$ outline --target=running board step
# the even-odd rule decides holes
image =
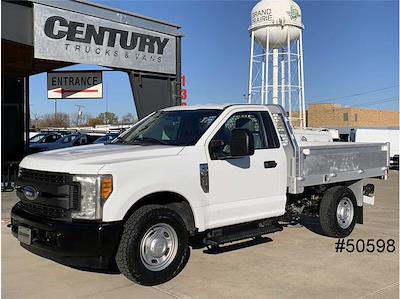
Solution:
[[[244,230],[237,231],[235,232],[231,232],[227,234],[223,234],[216,236],[211,236],[204,239],[204,244],[213,246],[217,246],[222,244],[241,240],[256,237],[263,236],[261,235],[272,233],[283,230],[282,226],[278,224],[271,225]]]

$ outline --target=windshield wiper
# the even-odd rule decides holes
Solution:
[[[135,140],[131,141],[132,145],[134,142],[142,142],[155,143],[164,145],[168,145],[168,144],[162,141],[155,138],[149,137],[143,137],[139,139],[133,139]]]

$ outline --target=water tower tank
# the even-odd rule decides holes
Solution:
[[[262,0],[255,5],[251,12],[251,23],[249,31],[254,31],[256,41],[262,46],[266,47],[267,39],[267,31],[269,31],[269,48],[280,48],[286,45],[288,36],[291,42],[298,39],[301,31],[304,27],[301,18],[301,11],[298,4],[291,0]]]
[[[270,101],[274,104],[280,104],[287,110],[290,121],[296,126],[301,127],[306,127],[306,117],[304,85],[303,50],[302,36],[304,27],[302,23],[301,11],[299,5],[292,0],[262,0],[255,5],[251,12],[251,23],[248,29],[250,34],[250,57],[248,91],[248,103],[257,103],[266,104]]]

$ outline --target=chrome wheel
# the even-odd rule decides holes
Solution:
[[[176,255],[178,247],[178,238],[176,233],[174,229],[169,225],[165,223],[158,223],[160,224],[153,225],[144,235],[141,241],[140,248],[140,256],[142,261],[146,268],[152,271],[160,271],[164,269],[169,266],[174,259]]]
[[[344,229],[348,228],[351,224],[353,220],[354,214],[354,207],[352,202],[349,198],[345,197],[340,200],[340,201],[337,207],[337,214],[336,212],[337,221],[339,225],[342,229]]]

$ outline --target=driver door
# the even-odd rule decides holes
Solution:
[[[286,199],[286,173],[281,170],[286,170],[286,157],[278,142],[272,142],[271,132],[266,131],[265,124],[269,124],[267,129],[274,130],[276,139],[276,132],[268,112],[264,111],[241,112],[231,113],[222,125],[207,144],[207,150],[209,173],[209,204],[207,208],[207,228],[219,227],[259,219],[267,218],[284,214]],[[255,150],[253,155],[239,158],[224,158],[230,155],[230,134],[233,129],[249,129],[254,139]],[[217,140],[222,146],[217,158],[210,152],[209,143],[213,140]]]

